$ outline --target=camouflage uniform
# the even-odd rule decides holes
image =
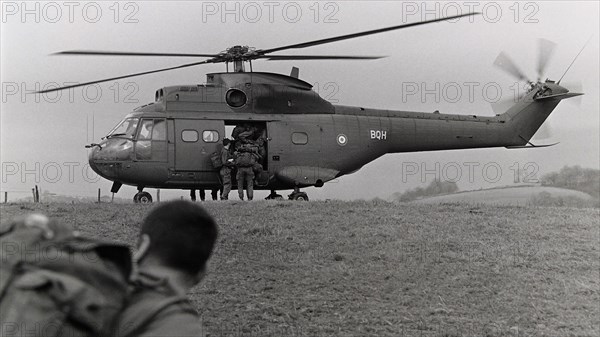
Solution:
[[[242,200],[244,199],[244,181],[247,185],[247,194],[248,200],[253,200],[253,184],[254,174],[253,167],[238,167],[236,177],[237,181],[239,198]]]
[[[232,137],[234,140],[238,140],[238,138],[239,134],[245,131],[246,127],[245,125],[238,125],[233,129],[232,133]]]
[[[145,337],[156,336],[203,336],[203,330],[196,310],[185,295],[177,292],[167,279],[157,277],[146,273],[140,272],[136,279],[132,281],[132,292],[126,307],[122,312],[115,335],[120,336],[141,336]]]
[[[253,181],[255,176],[253,168],[254,164],[256,164],[256,159],[258,155],[253,151],[253,147],[249,144],[244,144],[235,155],[235,164],[237,168],[236,181],[237,179],[238,192],[240,200],[244,199],[243,193],[244,187],[245,182],[247,186],[247,192],[248,200],[253,200]]]

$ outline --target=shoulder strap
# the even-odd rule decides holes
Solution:
[[[123,331],[118,331],[120,336],[136,336],[141,328],[145,326],[155,318],[155,317],[166,309],[173,305],[181,303],[189,303],[187,296],[172,296],[161,301],[156,304],[158,305],[146,309],[140,313],[137,317],[141,319],[136,321],[132,324],[125,327]],[[196,310],[192,308],[186,308],[181,311],[197,314]]]

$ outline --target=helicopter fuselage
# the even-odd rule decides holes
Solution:
[[[154,102],[138,108],[124,119],[134,128],[124,134],[112,132],[90,152],[90,165],[99,175],[116,183],[137,186],[140,190],[145,187],[181,189],[214,188],[220,186],[219,170],[211,165],[211,154],[221,151],[222,141],[228,134],[228,129],[247,122],[266,131],[266,156],[263,175],[257,178],[256,189],[280,190],[311,186],[321,187],[328,181],[356,171],[366,164],[385,154],[392,153],[494,147],[524,147],[559,102],[566,89],[552,83],[541,83],[506,112],[492,117],[482,116],[371,109],[330,104],[311,90],[310,84],[293,77],[268,73],[217,73],[207,75],[208,80],[206,85],[168,87],[157,90]],[[546,99],[539,99],[543,88]]]

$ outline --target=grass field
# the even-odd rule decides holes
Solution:
[[[207,333],[214,336],[347,336],[599,336],[600,216],[598,209],[472,206],[455,204],[423,205],[380,202],[273,202],[252,202],[204,203],[219,221],[221,233],[208,278],[190,294],[200,313]],[[1,206],[2,221],[27,212],[42,212],[72,224],[85,233],[133,244],[141,218],[151,206],[127,204],[10,204]]]
[[[590,201],[589,204],[593,204],[591,195],[579,191],[568,189],[544,186],[519,186],[515,187],[496,188],[471,191],[464,191],[448,194],[428,197],[413,201],[416,203],[428,204],[451,203],[483,204],[490,205],[513,206],[523,206],[536,205],[533,199],[537,195],[544,193],[555,198],[562,198],[567,199],[571,198],[583,201]]]

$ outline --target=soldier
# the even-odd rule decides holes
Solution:
[[[206,272],[206,263],[212,252],[216,239],[218,230],[214,219],[199,205],[185,201],[178,200],[159,204],[142,221],[137,251],[133,257],[138,265],[138,273],[133,278],[130,298],[120,317],[117,334],[121,336],[202,336],[202,329],[197,312],[186,296],[187,292],[201,281]]]
[[[251,152],[251,147],[245,146],[239,149],[236,153],[235,158],[235,164],[237,168],[236,181],[237,179],[238,192],[240,200],[244,200],[244,182],[247,187],[247,194],[248,200],[253,200],[253,180],[255,175],[253,169],[254,164],[256,164],[256,160],[257,154]]]
[[[221,160],[222,166],[219,171],[222,181],[222,187],[221,200],[228,200],[228,196],[231,190],[232,185],[231,176],[231,170],[234,166],[230,151],[230,145],[231,141],[226,138],[223,141],[223,147],[221,151]]]
[[[212,188],[211,191],[211,196],[213,201],[215,201],[219,199],[219,195],[220,191],[222,194],[222,188]]]
[[[131,253],[126,245],[82,236],[68,224],[49,219],[42,214],[32,214],[9,223],[0,223],[0,336],[41,336],[45,335],[62,336],[113,336],[114,324],[127,299],[128,293],[128,281],[131,269]]]
[[[218,188],[212,188],[211,191],[211,197],[213,201],[214,201],[218,200],[218,194],[220,189]],[[199,193],[201,201],[205,201],[206,197],[205,190],[200,188]],[[195,201],[195,195],[192,199],[192,201]]]
[[[243,126],[243,131],[241,132],[237,135],[237,139],[240,141],[240,145],[243,144],[251,142],[253,139],[255,131],[254,127],[248,123],[244,123]]]
[[[263,130],[257,130],[259,131],[258,138],[257,137],[256,143],[258,147],[258,153],[260,157],[261,167],[262,168],[263,161],[265,160],[266,156],[266,143],[268,139],[266,135],[266,129],[261,129]]]
[[[231,135],[234,140],[238,140],[239,134],[245,131],[246,127],[246,126],[245,122],[244,124],[240,124],[236,125],[232,132],[232,135]]]

